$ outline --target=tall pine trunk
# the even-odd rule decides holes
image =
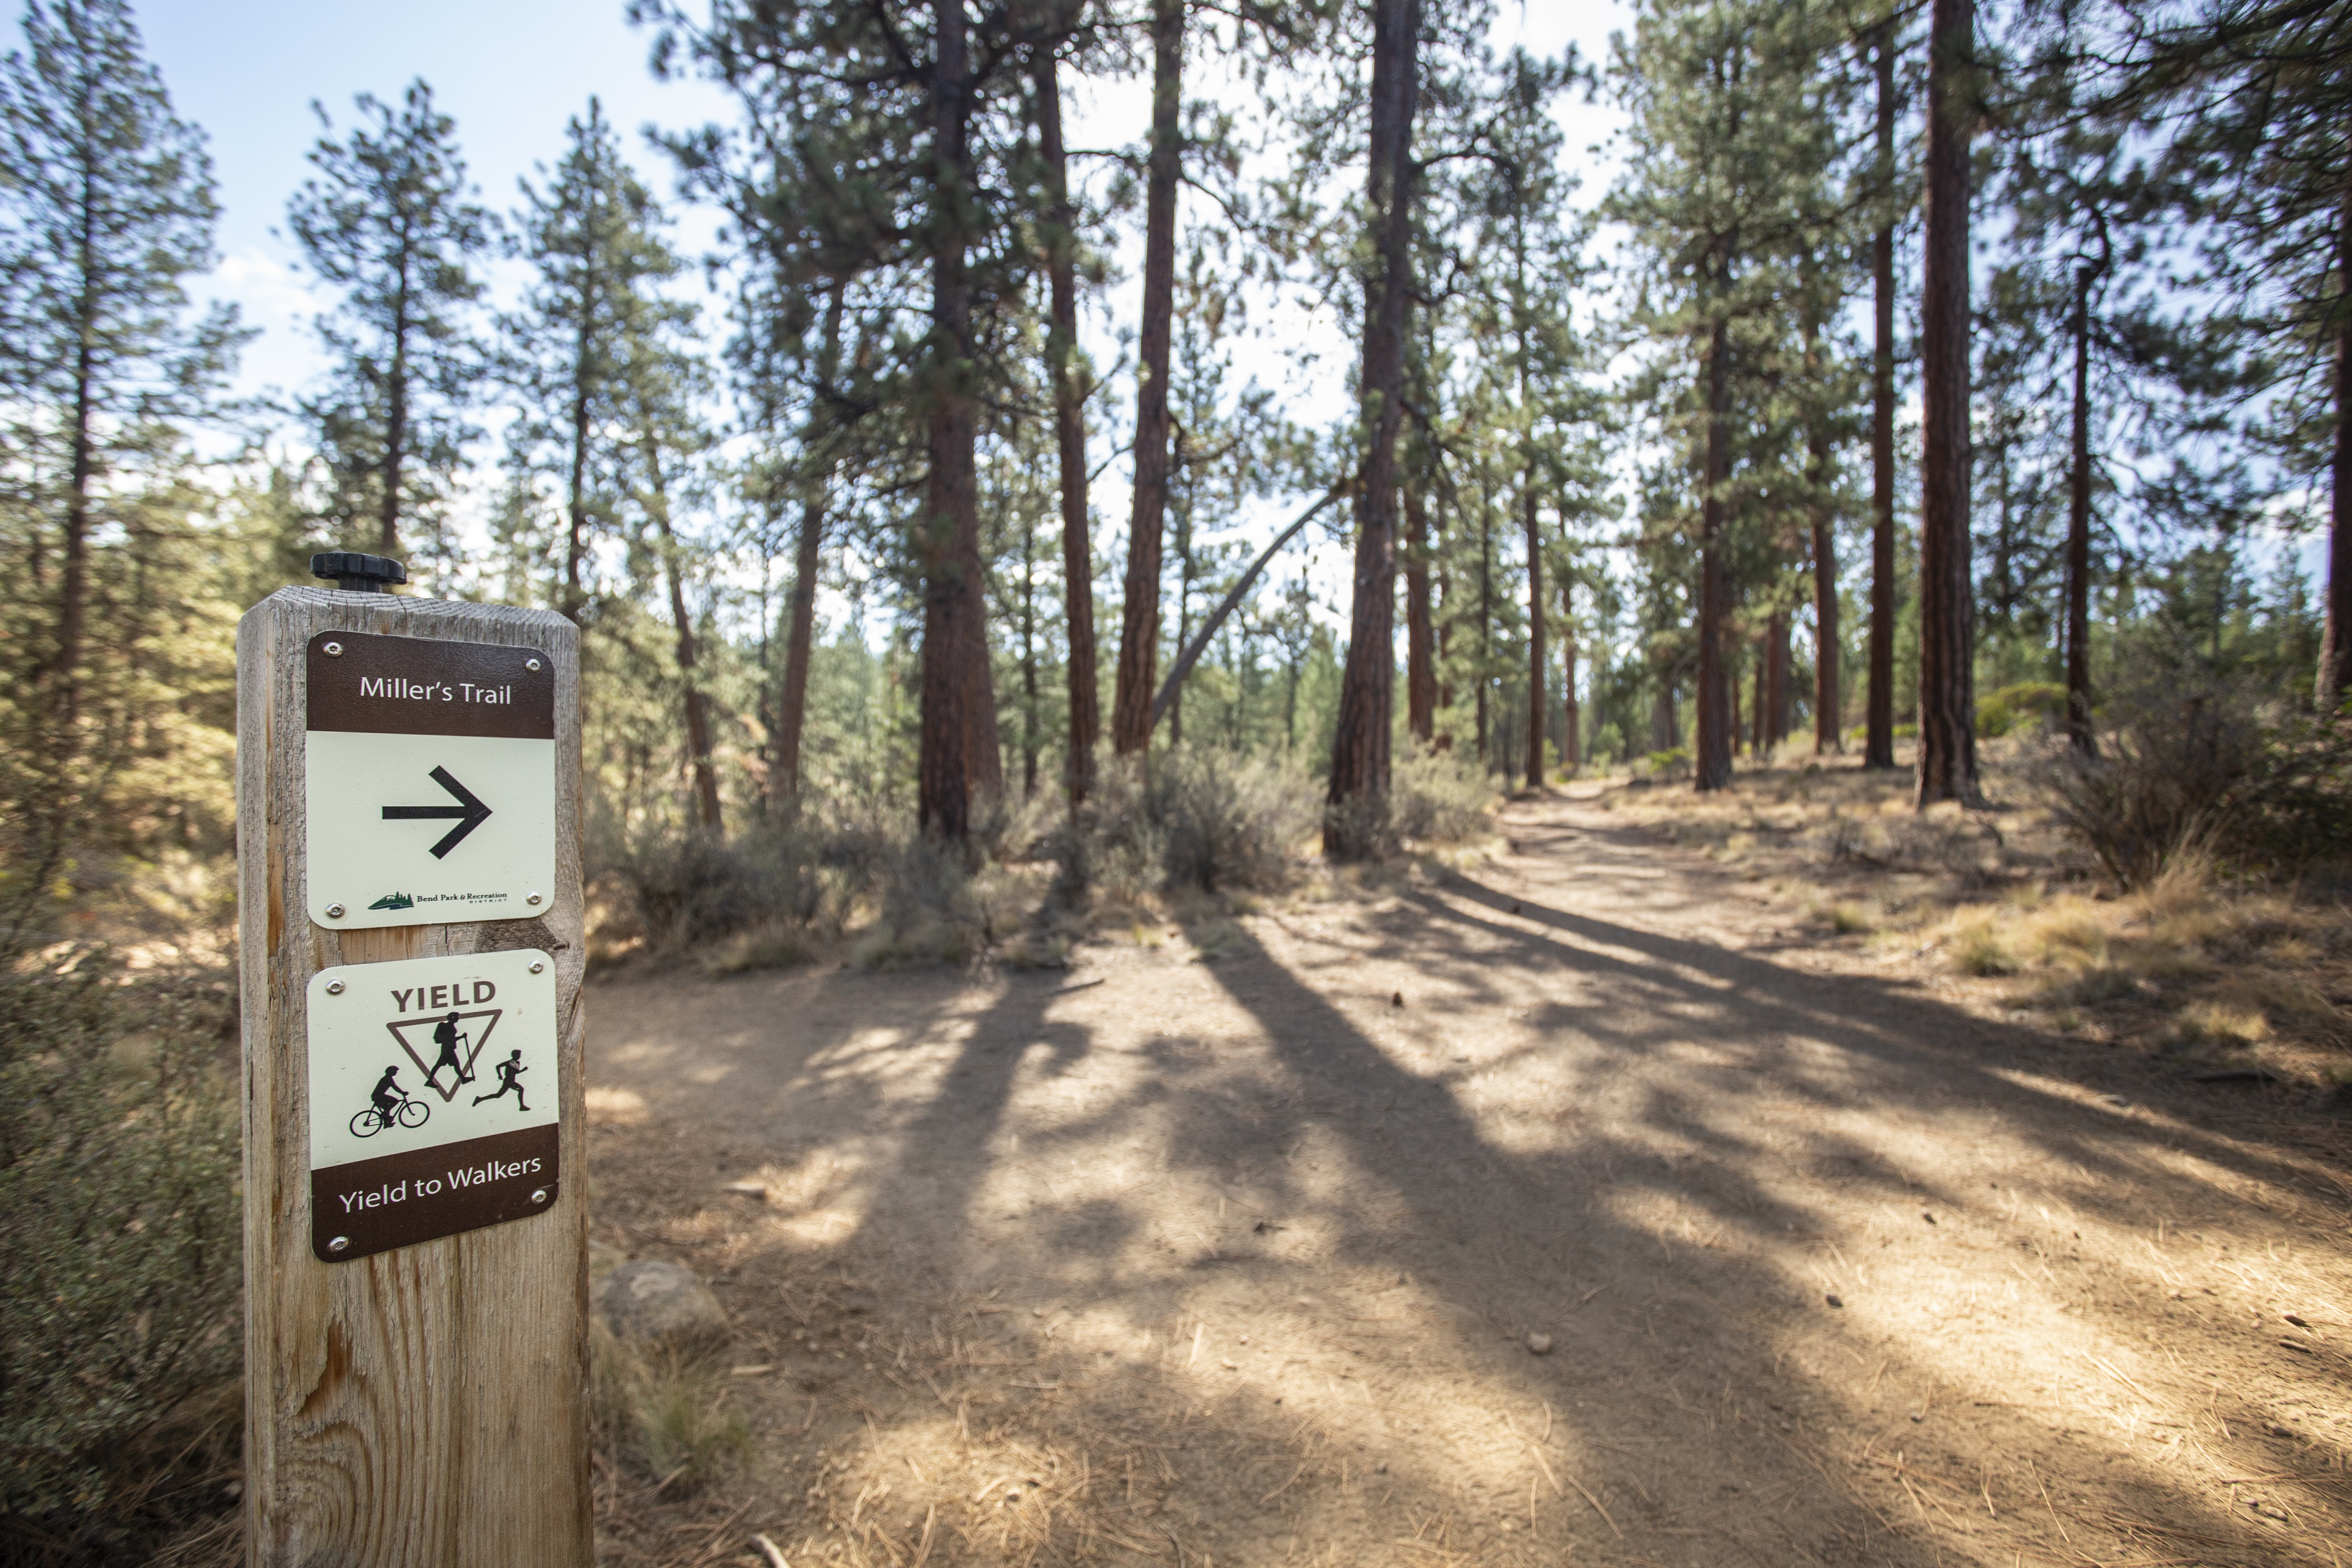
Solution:
[[[2065,558],[2064,637],[2067,736],[2072,748],[2085,758],[2095,756],[2088,653],[2089,593],[2092,476],[2089,432],[2089,295],[2097,269],[2086,263],[2077,268],[2072,323],[2074,353],[2071,429],[2069,525]]]
[[[1077,381],[1075,263],[1076,249],[1076,218],[1069,198],[1056,58],[1049,48],[1040,51],[1035,68],[1041,151],[1048,186],[1047,266],[1052,315],[1046,351],[1053,386],[1059,462],[1067,648],[1068,749],[1066,785],[1073,811],[1082,805],[1092,786],[1094,753],[1101,733],[1093,608],[1090,523],[1084,406],[1085,392]]]
[[[814,603],[824,536],[825,489],[823,476],[809,475],[795,545],[795,574],[789,609],[786,658],[773,762],[770,774],[769,797],[778,803],[799,793],[802,782],[801,755],[805,730],[807,686],[813,652]],[[821,374],[828,384],[838,373],[843,296],[838,283],[830,291],[826,310]],[[814,421],[808,426],[804,447],[817,435]]]
[[[1895,507],[1895,319],[1894,226],[1891,213],[1874,233],[1872,250],[1874,304],[1872,420],[1873,500],[1872,568],[1864,766],[1867,768],[1893,768],[1894,663],[1896,610],[1896,558]],[[1876,44],[1878,177],[1882,198],[1892,204],[1895,174],[1895,135],[1897,110],[1895,23],[1883,25]]]
[[[779,803],[800,793],[802,782],[801,757],[805,729],[807,685],[813,651],[814,611],[824,521],[824,495],[814,480],[812,491],[803,503],[795,548],[795,577],[790,602],[786,655],[774,759],[770,776],[770,797]]]
[[[1728,472],[1729,343],[1727,321],[1718,319],[1712,329],[1706,360],[1706,422],[1701,533],[1695,777],[1696,790],[1709,793],[1729,785],[1736,731],[1732,676],[1727,663],[1725,643],[1729,592],[1724,563],[1726,508],[1722,489]]]
[[[2352,191],[2347,193],[2341,217],[2336,260],[2339,321],[2336,349],[2336,422],[2326,584],[2321,653],[2315,686],[2316,701],[2322,712],[2332,712],[2352,689]]]
[[[1407,537],[1405,559],[1407,642],[1407,685],[1409,732],[1417,742],[1426,745],[1433,741],[1437,694],[1433,629],[1425,496],[1418,481],[1405,485],[1402,498]]]
[[[391,364],[386,377],[387,412],[384,451],[382,463],[378,553],[390,558],[399,552],[398,521],[407,436],[407,403],[410,375],[408,362],[408,258],[404,250],[401,259],[401,285],[393,324]]]
[[[1181,172],[1181,54],[1186,0],[1154,0],[1151,33],[1154,47],[1154,94],[1146,186],[1146,232],[1131,521],[1112,729],[1114,750],[1123,755],[1142,752],[1149,745],[1156,683],[1162,540],[1170,468],[1168,407],[1177,199]]]
[[[1969,501],[1969,142],[1977,108],[1973,59],[1973,0],[1933,0],[1926,156],[1926,206],[1921,314],[1923,400],[1918,803],[1980,803],[1974,734]]]
[[[1527,458],[1522,497],[1523,521],[1528,558],[1529,604],[1528,726],[1529,739],[1526,775],[1529,788],[1539,788],[1543,783],[1543,758],[1547,712],[1549,702],[1544,592],[1533,453]]]
[[[586,475],[591,437],[590,365],[594,320],[595,275],[593,261],[595,251],[593,244],[585,248],[591,262],[584,268],[577,304],[571,416],[571,446],[567,488],[567,533],[562,614],[579,624],[584,607],[583,572],[587,527]]]
[[[1389,781],[1395,659],[1393,646],[1396,510],[1395,449],[1402,419],[1406,316],[1411,291],[1413,182],[1411,132],[1417,95],[1418,0],[1372,0],[1374,32],[1370,103],[1369,202],[1378,258],[1375,275],[1366,279],[1365,332],[1360,392],[1369,448],[1357,500],[1358,538],[1354,563],[1349,640],[1333,745],[1324,840],[1327,856],[1356,859],[1372,853]]]
[[[671,521],[666,477],[658,447],[648,439],[645,453],[650,487],[648,510],[659,533],[662,559],[675,633],[675,657],[683,689],[684,716],[698,826],[715,837],[723,834],[721,808],[712,754],[712,739],[706,695],[701,688],[698,644],[684,592],[679,550]]]
[[[973,791],[1000,784],[992,679],[987,656],[983,567],[981,560],[975,464],[976,407],[968,382],[971,354],[971,298],[962,205],[970,199],[970,70],[963,0],[934,0],[937,54],[933,79],[935,195],[929,220],[933,250],[933,322],[926,434],[929,468],[916,551],[923,574],[924,615],[918,816],[927,834],[960,842],[970,835]]]
[[[82,208],[81,255],[82,290],[78,304],[79,341],[76,354],[69,481],[63,533],[57,628],[49,665],[51,679],[46,717],[51,728],[47,748],[50,765],[61,767],[79,751],[79,721],[88,614],[90,494],[95,474],[96,365],[95,361],[97,303],[93,283],[95,205],[86,179]]]

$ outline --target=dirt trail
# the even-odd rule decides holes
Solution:
[[[731,1394],[753,1412],[759,1457],[720,1499],[710,1563],[764,1529],[793,1563],[1156,1562],[1188,1568],[1286,1563],[2315,1563],[2352,1554],[2352,1274],[2345,1170],[2243,1089],[2165,1090],[2131,1061],[1969,1012],[1930,983],[1779,939],[1773,912],[1705,861],[1559,798],[1508,810],[1509,854],[1388,897],[1250,917],[1213,963],[1181,941],[1084,948],[1069,974],[793,973],[712,983],[677,977],[604,984],[590,996],[596,1234],[711,1273],[744,1331]]]

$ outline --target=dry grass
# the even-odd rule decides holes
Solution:
[[[1694,848],[1804,911],[1817,939],[1889,963],[1918,960],[1985,986],[1989,1005],[2037,1009],[2056,1029],[2179,1056],[2186,1067],[2244,1068],[2319,1087],[2352,1080],[2352,912],[2340,899],[2287,883],[2226,877],[2206,858],[2180,856],[2137,892],[2110,886],[2033,799],[2021,750],[1987,743],[1988,812],[1913,809],[1909,770],[1868,774],[1846,761],[1798,761],[1738,773],[1732,789],[1707,797],[1637,777],[1604,783],[1594,803],[1678,846]]]

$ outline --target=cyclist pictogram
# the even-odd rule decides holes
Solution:
[[[387,1067],[371,1095],[372,1103],[351,1118],[350,1130],[355,1137],[366,1138],[395,1125],[411,1130],[423,1126],[429,1115],[429,1107],[423,1101],[407,1097],[396,1082],[397,1065]]]

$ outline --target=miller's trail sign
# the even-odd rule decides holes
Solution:
[[[552,658],[534,648],[329,631],[308,642],[305,755],[309,912],[318,923],[339,930],[525,918],[545,910],[555,871],[555,681]]]

